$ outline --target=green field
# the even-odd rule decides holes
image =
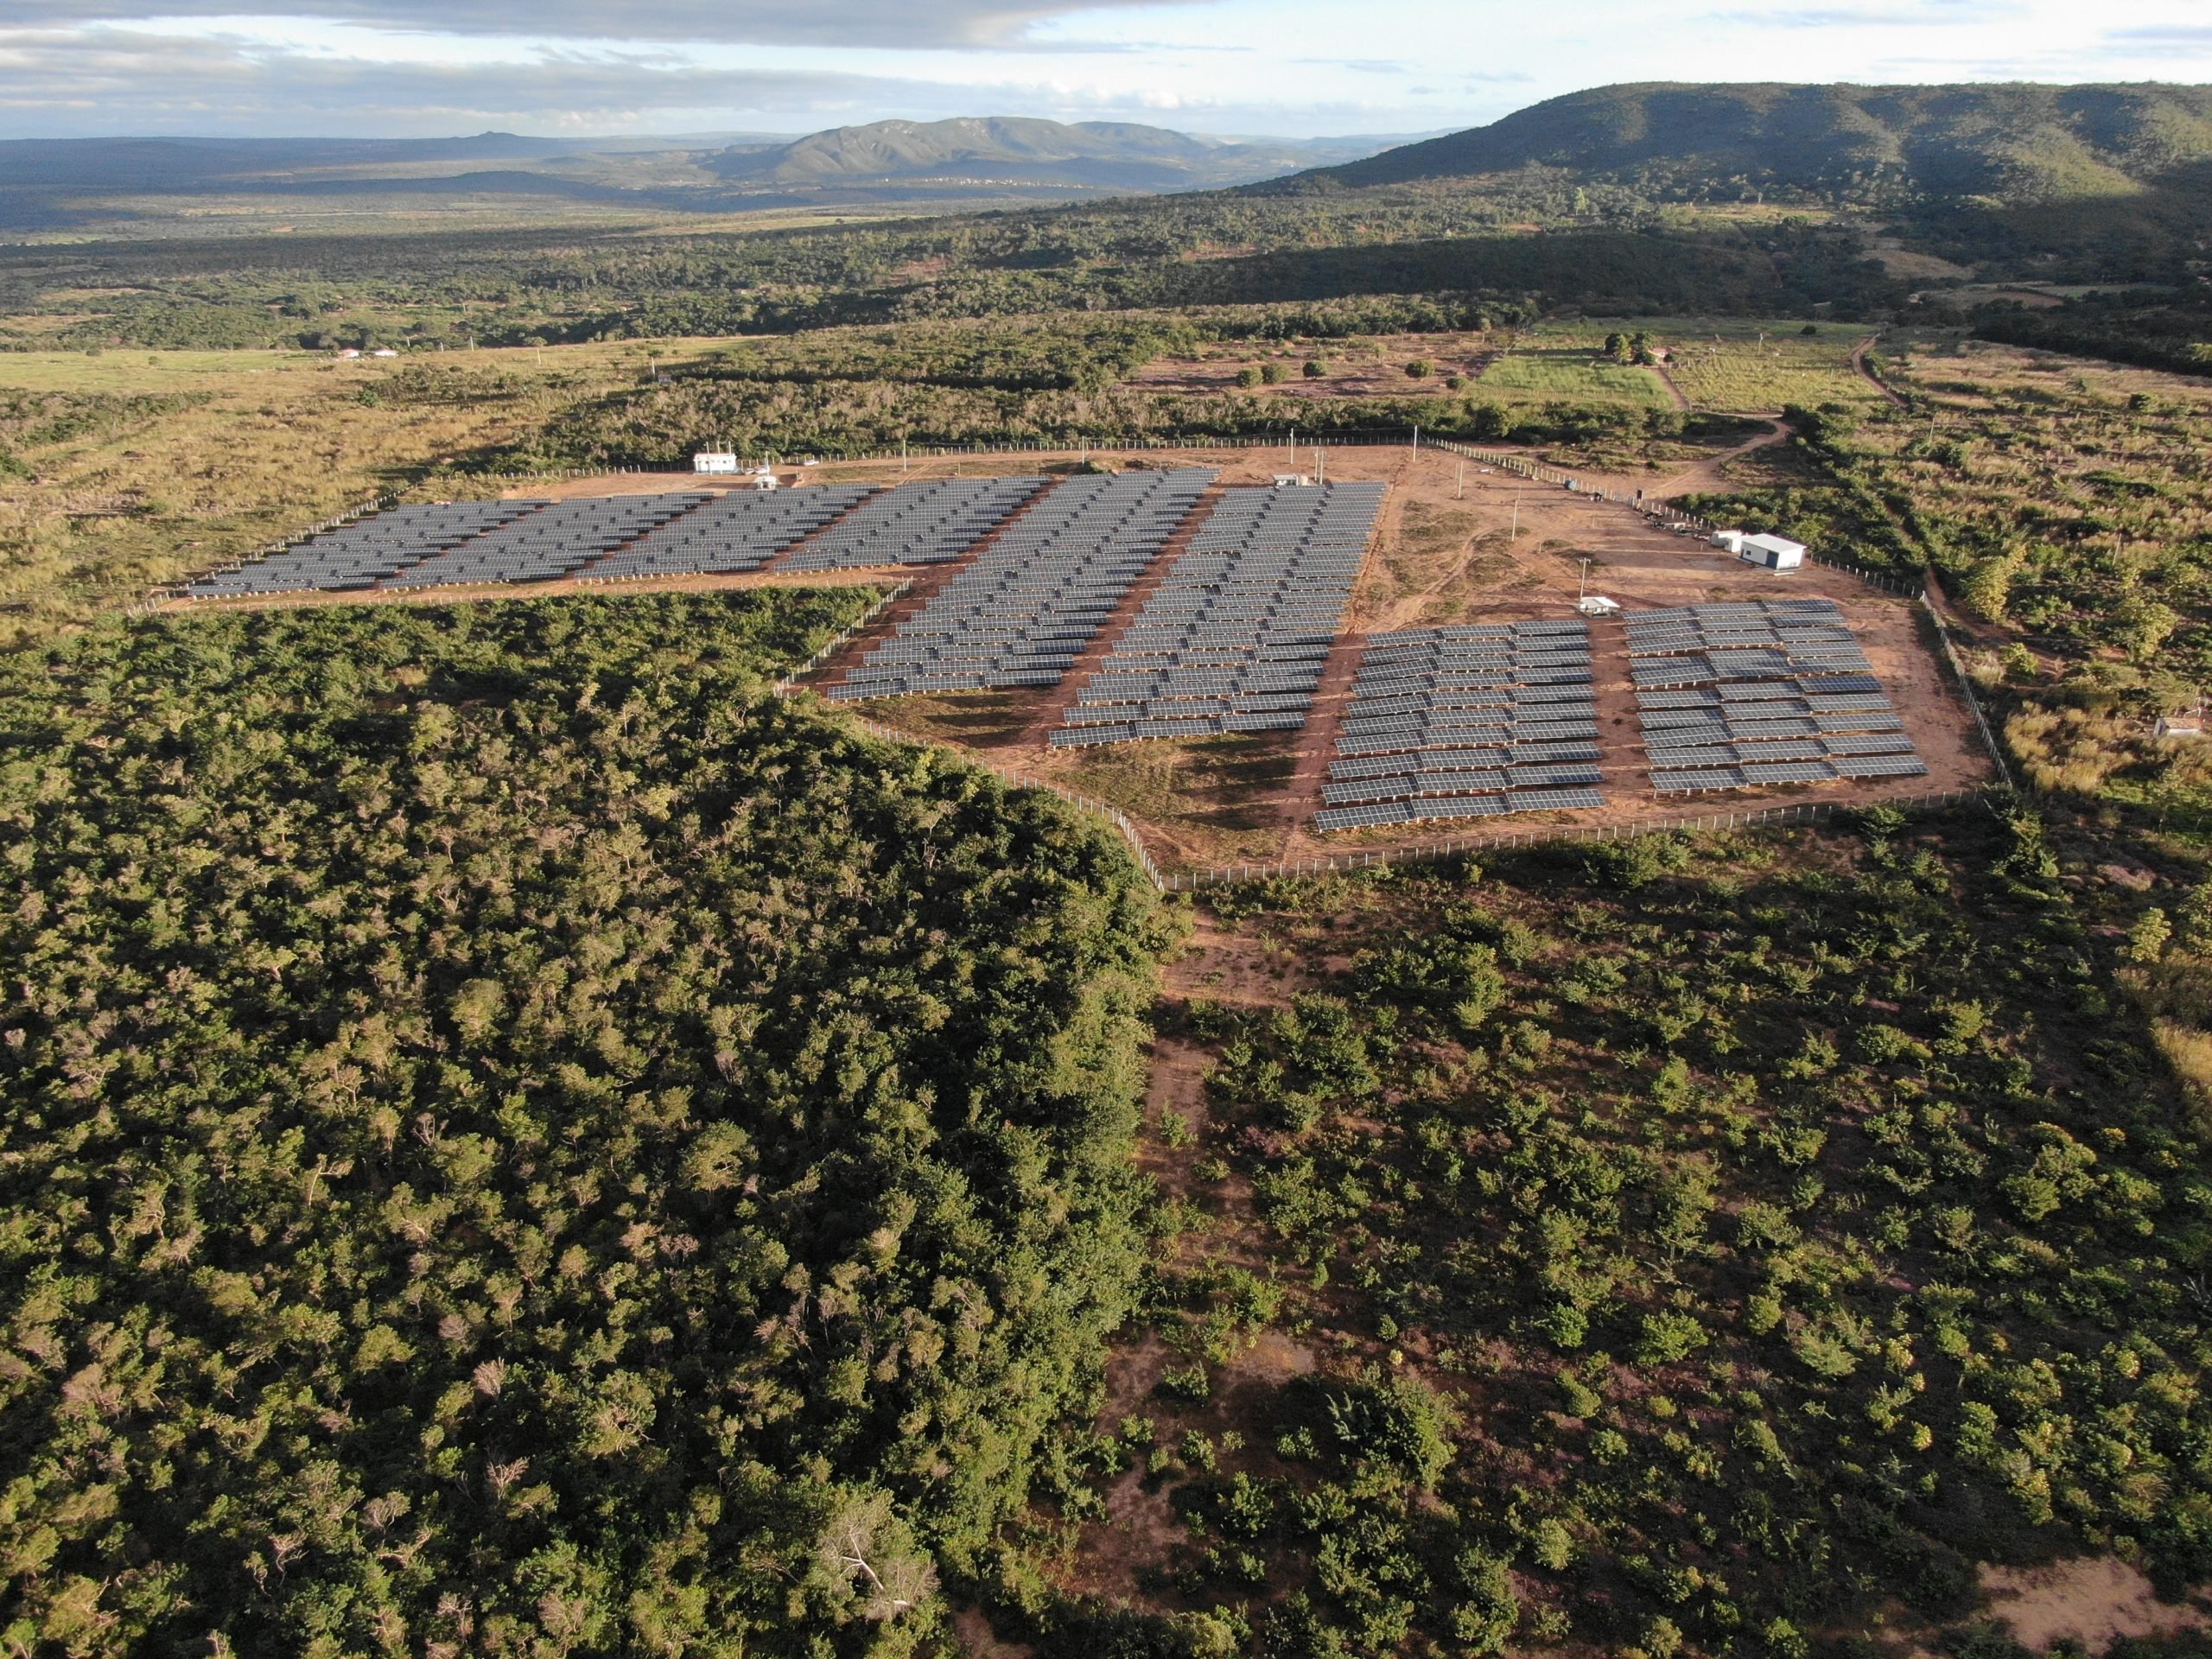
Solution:
[[[1871,331],[1856,324],[1713,318],[1643,318],[1541,325],[1524,338],[1548,351],[1597,353],[1610,334],[1647,333],[1653,348],[1668,353],[1664,373],[1698,410],[1719,412],[1778,411],[1787,406],[1816,407],[1830,402],[1858,406],[1881,400],[1880,391],[1853,367],[1853,352]]]
[[[1662,409],[1673,406],[1663,381],[1649,369],[1597,361],[1586,348],[1547,346],[1516,351],[1490,364],[1476,383],[1482,396],[1509,402],[1556,402]]]

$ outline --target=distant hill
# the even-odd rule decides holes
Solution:
[[[1780,187],[1864,200],[1936,194],[2024,206],[2136,193],[2183,164],[2212,157],[2212,86],[2152,85],[2054,86],[2019,84],[1904,86],[1653,84],[1608,86],[1548,100],[1490,124],[1256,187],[1268,192],[1315,191],[1508,174],[1538,167],[1677,195]]]
[[[435,207],[438,197],[508,199],[526,213],[534,200],[656,212],[865,207],[881,203],[959,206],[1224,188],[1364,156],[1402,140],[1389,136],[1300,141],[1204,137],[1138,124],[982,117],[927,123],[887,121],[805,136],[738,134],[566,139],[495,133],[427,140],[137,138],[0,141],[0,228],[35,229],[160,218],[163,200],[270,198],[270,214],[289,214],[283,200],[322,196],[354,203],[390,196],[401,213]]]
[[[1128,123],[1066,124],[1028,118],[961,118],[927,123],[892,120],[818,132],[773,149],[734,148],[706,163],[724,179],[794,187],[838,187],[939,182],[966,188],[993,186],[1147,192],[1205,188],[1245,182],[1304,167],[1355,140],[1309,145],[1292,141],[1229,141]],[[1368,141],[1366,152],[1389,140]]]

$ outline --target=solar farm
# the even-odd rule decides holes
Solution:
[[[1180,558],[1085,685],[1049,741],[1058,747],[1300,728],[1306,723],[1325,664],[1334,645],[1386,491],[1379,482],[1227,490]]]
[[[876,581],[868,572],[901,570],[906,585],[878,619],[805,678],[817,693],[908,736],[993,753],[995,763],[1126,811],[1162,861],[1211,868],[1455,836],[1474,821],[1556,814],[1596,826],[1711,810],[1693,798],[1709,791],[1863,799],[1971,786],[1983,774],[1972,733],[1905,605],[1834,572],[1761,573],[1587,494],[1525,492],[1515,480],[1424,451],[1336,449],[1326,484],[1276,483],[1281,452],[1196,451],[1163,467],[1134,456],[1121,474],[1080,471],[1077,459],[1012,462],[1004,476],[965,460],[910,477],[898,462],[827,465],[797,488],[724,490],[682,477],[565,481],[512,500],[403,506],[302,538],[275,554],[193,583],[180,601],[315,602],[702,578],[730,586]],[[1575,613],[1584,575],[1621,608],[1592,620]]]
[[[1626,619],[1630,670],[1655,792],[1663,797],[1770,785],[1916,777],[1928,771],[1870,663],[1832,600],[1792,599],[1700,606],[1635,613]]]
[[[1339,726],[1314,829],[1324,833],[1416,823],[1603,806],[1589,626],[1577,619],[1409,630],[1370,636]]]
[[[873,649],[825,694],[836,702],[929,693],[1056,686],[1189,516],[1216,477],[1209,469],[1075,478],[1055,488],[934,594],[920,612]]]

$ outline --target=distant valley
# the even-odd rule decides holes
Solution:
[[[1071,124],[1020,118],[966,118],[928,123],[884,121],[801,136],[745,133],[565,139],[493,133],[447,139],[402,140],[128,137],[0,142],[0,232],[264,230],[287,219],[321,228],[331,222],[434,214],[474,221],[643,213],[874,212],[910,205],[935,210],[1224,188],[1361,159],[1406,141],[1395,134],[1312,139],[1223,139],[1125,123]]]

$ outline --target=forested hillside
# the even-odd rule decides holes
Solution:
[[[900,1654],[928,1643],[944,1618],[936,1586],[986,1569],[998,1525],[1021,1510],[1136,1291],[1140,1188],[1128,1167],[1158,924],[1149,892],[1109,834],[937,755],[873,745],[763,694],[762,674],[808,652],[868,596],[681,596],[243,616],[105,626],[0,661],[0,953],[11,965],[0,1000],[0,1491],[10,1650],[59,1654],[614,1653]]]
[[[1382,185],[1548,168],[1619,182],[1663,196],[1696,199],[1729,189],[1776,188],[1873,205],[1895,205],[1921,194],[1990,198],[2012,204],[2129,193],[2177,166],[2212,158],[2212,88],[2181,86],[1830,86],[1642,84],[1598,88],[1549,100],[1485,126],[1252,188],[1272,192]]]

